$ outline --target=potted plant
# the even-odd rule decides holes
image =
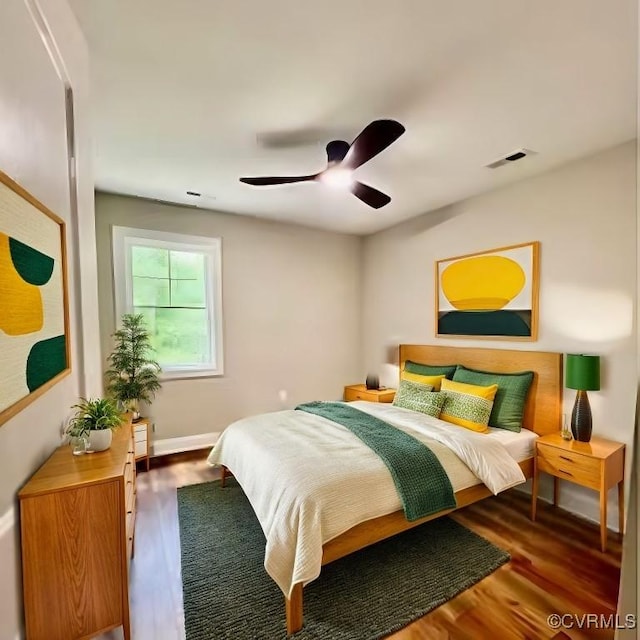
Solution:
[[[104,451],[110,447],[112,439],[112,431],[123,424],[123,416],[113,400],[107,398],[89,399],[81,398],[79,403],[72,406],[75,412],[69,423],[68,432],[70,436],[77,438],[88,437],[88,450],[93,451]]]
[[[123,314],[121,322],[121,328],[113,334],[115,344],[113,352],[107,357],[111,367],[107,370],[108,390],[111,395],[119,401],[124,409],[131,412],[134,421],[139,418],[139,401],[150,403],[156,392],[161,386],[158,375],[161,369],[158,363],[152,359],[150,355],[152,350],[149,333],[145,325],[144,315],[140,314]]]

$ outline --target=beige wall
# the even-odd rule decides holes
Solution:
[[[363,262],[363,370],[384,370],[384,345],[402,342],[428,343],[602,354],[602,391],[590,393],[596,434],[630,444],[633,436],[637,373],[635,308],[636,294],[636,162],[634,141],[536,177],[453,205],[365,238]],[[541,241],[540,312],[539,340],[533,343],[434,338],[434,260],[534,240]],[[595,493],[563,482],[560,505],[593,518],[599,518]],[[616,528],[615,492],[611,492],[609,526]],[[565,410],[570,413],[576,393],[565,390]]]
[[[69,408],[81,392],[96,393],[99,389],[100,360],[97,345],[98,329],[97,325],[93,199],[93,180],[89,158],[90,148],[87,126],[88,77],[87,72],[88,58],[84,41],[66,0],[39,0],[57,50],[53,56],[49,54],[41,38],[43,31],[37,28],[24,0],[3,0],[0,4],[0,39],[3,51],[12,53],[0,57],[0,168],[67,221],[71,307],[72,374],[10,420],[0,427],[0,595],[0,639],[18,638],[22,618],[16,495],[17,490],[61,441],[61,428],[69,412]],[[78,188],[75,195],[79,205],[77,215],[71,207],[67,160],[64,90],[65,80],[74,88],[75,97]],[[82,280],[77,267],[83,264]]]
[[[640,612],[640,594],[638,578],[638,533],[640,522],[640,511],[637,506],[640,498],[640,475],[638,471],[638,456],[640,452],[640,341],[638,341],[637,354],[638,375],[637,380],[635,448],[632,455],[632,466],[631,485],[622,559],[622,568],[620,589],[618,605],[618,614],[622,617],[628,614],[636,615],[636,621]],[[636,229],[637,247],[636,258],[637,292],[636,310],[640,316],[640,257],[637,252],[640,247],[640,211],[636,210]],[[637,629],[616,630],[615,638],[622,640],[632,640],[638,637]],[[637,162],[636,173],[636,191],[640,194],[640,162]],[[637,104],[637,125],[640,130],[640,104]],[[636,145],[636,158],[640,161],[640,146]],[[637,68],[638,76],[638,86],[640,86],[640,63]]]
[[[259,412],[274,410],[308,400],[341,397],[343,386],[359,380],[357,364],[360,358],[359,267],[361,239],[355,237],[232,215],[163,204],[152,201],[98,193],[96,200],[96,224],[98,245],[100,307],[103,356],[108,355],[112,345],[110,336],[114,329],[111,244],[111,225],[119,225],[223,238],[224,375],[220,377],[166,381],[150,410],[156,424],[155,439],[164,439],[220,431],[235,419]],[[281,389],[287,392],[287,401],[282,403],[278,397]]]

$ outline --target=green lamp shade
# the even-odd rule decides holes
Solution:
[[[571,389],[580,390],[600,390],[600,357],[592,355],[567,354],[566,359],[566,387]]]

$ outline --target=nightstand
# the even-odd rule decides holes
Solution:
[[[141,418],[137,421],[133,422],[132,426],[134,435],[135,449],[135,459],[136,463],[141,460],[144,460],[146,465],[146,471],[149,471],[150,460],[149,451],[150,436],[151,420],[148,418]]]
[[[371,389],[367,389],[365,384],[353,385],[345,386],[344,393],[344,400],[348,402],[350,401],[361,400],[373,402],[389,403],[393,402],[396,391],[395,389],[383,389],[379,390]]]
[[[554,505],[558,505],[558,479],[564,479],[600,492],[600,512],[601,550],[606,552],[607,536],[607,497],[609,489],[618,485],[619,532],[622,536],[624,521],[624,470],[625,444],[593,436],[590,442],[569,441],[563,440],[559,432],[543,436],[537,439],[532,490],[531,519],[535,521],[538,489],[538,475],[541,471],[554,476]]]

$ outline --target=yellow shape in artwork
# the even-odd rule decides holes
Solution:
[[[32,333],[42,329],[44,320],[44,314],[41,294],[37,286],[25,282],[15,269],[11,256],[9,238],[6,234],[0,233],[0,329],[9,335],[14,336]]]
[[[441,287],[447,299],[457,310],[494,310],[501,309],[521,292],[525,284],[525,274],[521,266],[513,260],[502,256],[492,255],[467,258],[453,263],[444,269],[441,276]]]

